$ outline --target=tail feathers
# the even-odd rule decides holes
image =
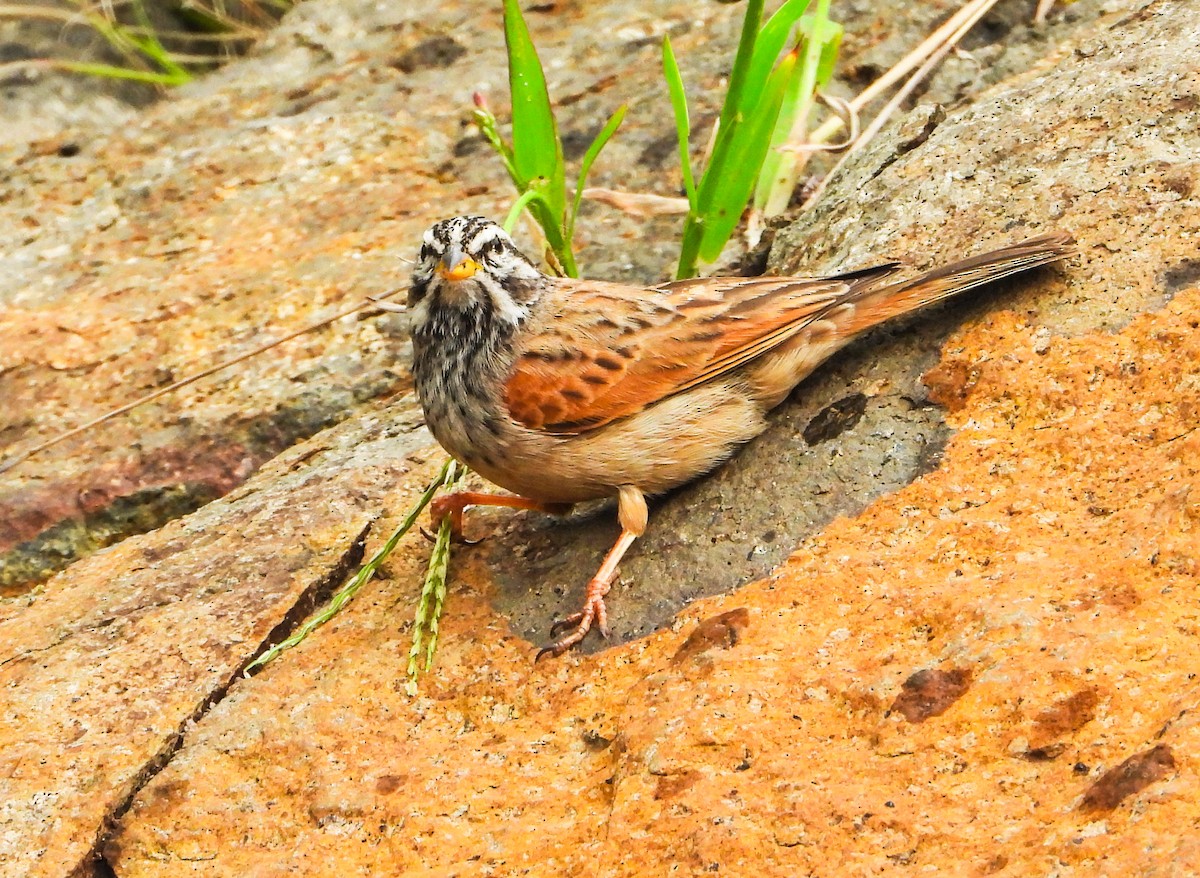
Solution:
[[[1066,232],[1051,232],[935,269],[911,279],[880,287],[872,283],[864,284],[857,295],[852,293],[849,299],[855,305],[853,315],[845,322],[839,321],[839,334],[849,336],[888,320],[930,305],[963,292],[1017,273],[1059,260],[1076,252],[1074,239]]]

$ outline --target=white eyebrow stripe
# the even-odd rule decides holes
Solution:
[[[486,244],[498,239],[505,233],[498,227],[493,225],[489,225],[480,230],[471,240],[470,244],[465,248],[473,252],[479,252]]]

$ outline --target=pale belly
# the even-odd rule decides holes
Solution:
[[[468,431],[446,424],[433,432],[452,455],[490,481],[511,492],[542,501],[573,503],[615,495],[620,485],[632,485],[649,495],[660,494],[710,471],[765,428],[762,406],[741,386],[717,382],[674,396],[637,414],[605,426],[578,434],[558,435],[529,430],[504,417],[494,443],[490,435],[481,442],[469,442]]]

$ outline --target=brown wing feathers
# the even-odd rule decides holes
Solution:
[[[847,338],[883,321],[1001,277],[1054,261],[1074,250],[1070,236],[1054,232],[934,270],[907,281],[885,285],[884,281],[900,267],[897,262],[826,278],[691,279],[644,291],[605,282],[559,280],[540,314],[540,325],[523,334],[531,346],[518,351],[504,394],[512,418],[532,429],[566,433],[580,432],[628,416],[660,400],[726,374],[788,341],[815,321],[829,317],[838,336]]]
[[[955,262],[892,285],[866,287],[853,300],[856,307],[853,317],[838,331],[851,336],[904,313],[917,310],[959,293],[1035,267],[1047,264],[1074,253],[1076,249],[1074,239],[1065,232],[1053,232],[1034,237],[1000,249]]]
[[[865,281],[873,283],[895,270],[895,265],[854,273],[849,284],[840,279],[763,278],[748,280],[693,280],[655,290],[637,291],[598,282],[558,282],[554,303],[542,313],[543,325],[526,335],[535,345],[518,352],[504,395],[511,417],[532,429],[569,433],[596,427],[636,412],[657,401],[721,375],[779,345]],[[621,298],[621,306],[603,300]]]

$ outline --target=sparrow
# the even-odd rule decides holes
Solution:
[[[624,554],[648,526],[647,497],[664,493],[713,469],[767,427],[765,416],[825,359],[873,326],[994,280],[1061,259],[1074,251],[1072,238],[1061,231],[1045,234],[898,281],[898,262],[822,277],[716,277],[682,280],[651,287],[547,276],[517,248],[500,226],[481,216],[459,216],[436,223],[424,233],[406,304],[412,318],[413,378],[429,430],[448,453],[511,495],[464,491],[437,498],[431,509],[434,525],[449,517],[453,536],[462,540],[462,513],[467,506],[492,505],[564,514],[579,502],[615,497],[621,533],[588,584],[582,610],[554,624],[551,636],[568,631],[537,654],[558,656],[582,641],[593,625],[608,637],[605,600]]]

